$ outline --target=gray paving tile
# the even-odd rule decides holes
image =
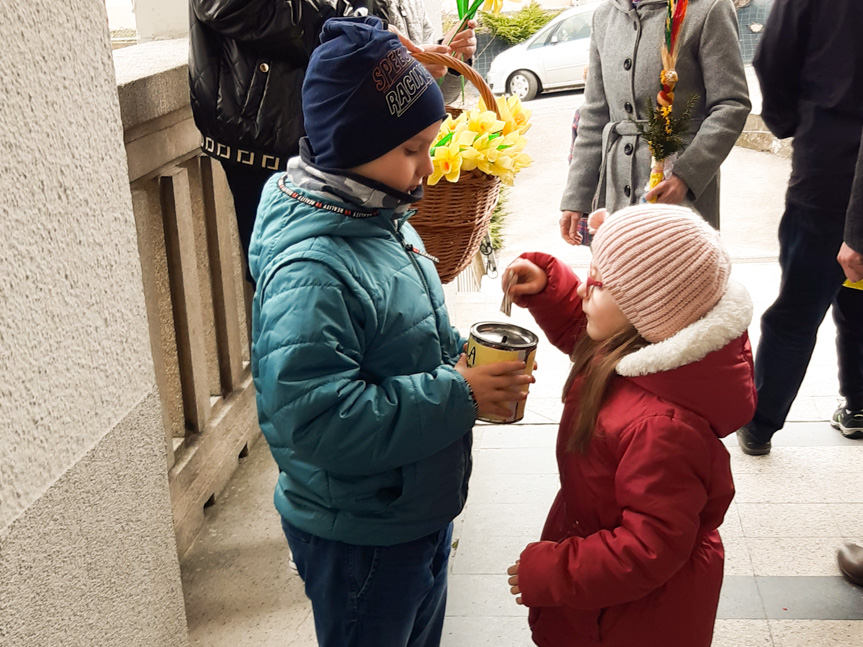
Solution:
[[[490,449],[524,447],[542,447],[554,453],[557,434],[557,424],[550,424],[522,425],[518,424],[510,425],[500,425],[486,428],[482,443],[482,449]]]
[[[858,536],[863,535],[863,504],[830,504],[829,508],[840,530],[840,535],[844,537],[851,536]]]
[[[714,637],[711,647],[772,647],[773,643],[768,622],[763,619],[756,620],[744,619],[717,619],[714,628]]]
[[[863,620],[863,588],[848,583],[841,577],[755,577],[767,617],[771,619],[786,620],[791,619],[814,620]]]
[[[489,536],[511,537],[522,537],[530,541],[538,540],[549,508],[534,503],[512,504],[476,504],[469,502],[465,512],[465,519],[462,531],[462,540],[467,541],[476,541],[481,543]]]
[[[829,506],[825,504],[787,504],[741,503],[737,505],[740,515],[744,536],[749,537],[834,537],[843,536]]]
[[[477,574],[502,575],[517,560],[524,549],[533,539],[509,536],[505,537],[493,536],[485,538],[482,542],[474,541],[459,542],[452,559],[451,572],[455,574]]]
[[[447,608],[447,616],[484,617],[516,617],[523,618],[526,624],[527,609],[523,606],[515,603],[515,597],[510,592],[506,573],[498,574],[450,574]]]
[[[511,449],[493,449],[483,450],[474,462],[475,478],[482,478],[495,475],[536,474],[557,474],[558,470],[554,451],[547,448],[515,448]]]
[[[496,616],[474,617],[447,616],[444,623],[441,647],[481,647],[485,646],[502,647],[534,647],[526,617],[502,617]]]
[[[810,478],[802,476],[793,476],[785,474],[759,474],[741,473],[734,476],[734,481],[736,493],[734,500],[737,504],[750,503],[823,503],[823,497]]]
[[[836,561],[836,551],[843,542],[842,537],[794,538],[754,538],[750,537],[745,539],[754,574],[758,576],[836,576],[840,575]]]
[[[472,504],[514,503],[531,503],[546,509],[550,508],[552,502],[560,487],[559,477],[555,472],[544,474],[496,474],[492,475],[480,474],[471,482],[469,496]]]
[[[773,640],[774,647],[859,647],[863,642],[863,621],[822,621],[800,620],[769,620],[768,622]]]
[[[717,614],[717,618],[726,619],[762,619],[766,618],[759,591],[754,576],[724,576]]]
[[[783,429],[776,433],[771,440],[773,447],[803,447],[826,446],[863,446],[863,441],[848,439],[830,426],[825,417],[819,417],[817,421],[803,422],[787,422]],[[723,439],[723,443],[728,447],[739,451],[736,436],[733,434]],[[830,415],[835,408],[835,404],[830,411]]]

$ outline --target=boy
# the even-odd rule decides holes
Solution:
[[[258,287],[254,300],[252,364],[261,426],[281,471],[274,498],[284,530],[313,606],[318,643],[326,647],[432,647],[439,644],[445,608],[447,570],[453,519],[464,507],[471,464],[471,429],[478,412],[502,414],[508,404],[527,395],[516,390],[533,379],[517,373],[524,363],[508,362],[469,370],[460,354],[464,342],[449,323],[439,278],[415,231],[406,223],[409,205],[422,197],[422,179],[433,171],[429,151],[445,113],[441,93],[430,75],[375,18],[328,20],[306,72],[302,98],[307,135],[284,175],[271,178],[264,190],[250,250],[250,268]]]

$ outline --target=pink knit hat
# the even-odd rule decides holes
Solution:
[[[731,269],[730,259],[715,230],[690,209],[680,206],[660,204],[641,204],[623,209],[609,216],[602,211],[591,214],[589,222],[597,231],[592,244],[594,266],[599,270],[603,284],[627,318],[648,342],[658,342],[670,337],[709,312],[725,293]]]

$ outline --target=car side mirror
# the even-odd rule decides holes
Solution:
[[[555,45],[559,43],[559,39],[558,39],[557,35],[553,35],[550,40],[550,44]]]

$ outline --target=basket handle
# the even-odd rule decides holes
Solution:
[[[432,52],[423,52],[411,52],[412,56],[421,63],[426,63],[442,65],[458,72],[465,78],[469,80],[478,90],[487,108],[494,111],[499,120],[501,117],[496,101],[491,89],[478,72],[472,67],[450,55]]]

